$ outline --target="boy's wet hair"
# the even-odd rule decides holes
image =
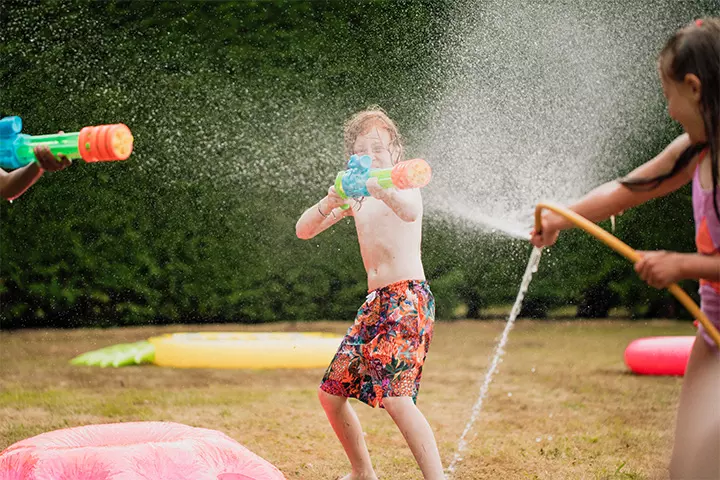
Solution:
[[[396,125],[381,107],[374,105],[353,115],[345,124],[344,129],[344,141],[346,158],[354,154],[353,148],[357,137],[367,132],[373,127],[379,127],[384,129],[390,134],[390,143],[389,148],[393,163],[403,160],[404,149],[402,143],[402,138]]]
[[[677,82],[683,82],[686,75],[691,74],[697,76],[701,84],[701,108],[707,139],[706,143],[691,145],[681,154],[670,172],[651,179],[622,179],[621,183],[631,189],[646,188],[653,189],[666,180],[673,177],[685,169],[696,155],[704,149],[708,147],[711,160],[714,210],[720,220],[720,210],[717,200],[718,178],[718,163],[720,127],[720,18],[705,18],[696,21],[680,29],[669,39],[659,55],[658,64],[661,75],[666,79]]]

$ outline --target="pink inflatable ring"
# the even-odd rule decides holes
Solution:
[[[694,336],[664,336],[662,337],[650,337],[637,339],[630,343],[625,351],[624,358],[626,364],[634,373],[648,375],[683,376],[686,368],[695,338]]]
[[[0,454],[0,480],[159,480],[163,479],[182,480],[285,480],[283,474],[275,467],[221,432],[169,422],[136,422],[85,426],[48,432],[13,444]]]

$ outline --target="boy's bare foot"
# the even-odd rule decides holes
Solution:
[[[369,473],[365,473],[357,474],[351,473],[339,480],[378,480],[378,478],[373,471]]]

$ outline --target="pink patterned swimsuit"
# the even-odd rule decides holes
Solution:
[[[705,255],[720,255],[720,222],[717,217],[713,203],[713,189],[705,190],[700,184],[700,166],[707,156],[707,149],[700,154],[700,160],[694,174],[692,184],[692,192],[694,216],[696,229],[696,242],[698,253]],[[700,286],[701,308],[712,324],[720,330],[720,282],[700,279]],[[713,340],[700,324],[699,330],[710,345],[715,346]],[[719,206],[720,204],[720,187],[717,193]]]

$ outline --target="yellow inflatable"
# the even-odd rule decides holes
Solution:
[[[324,333],[298,333],[270,332],[266,333],[236,332],[202,332],[198,333],[174,333],[147,339],[155,348],[154,364],[162,366],[185,368],[269,369],[274,368],[313,368],[326,367],[331,361],[343,337]]]

